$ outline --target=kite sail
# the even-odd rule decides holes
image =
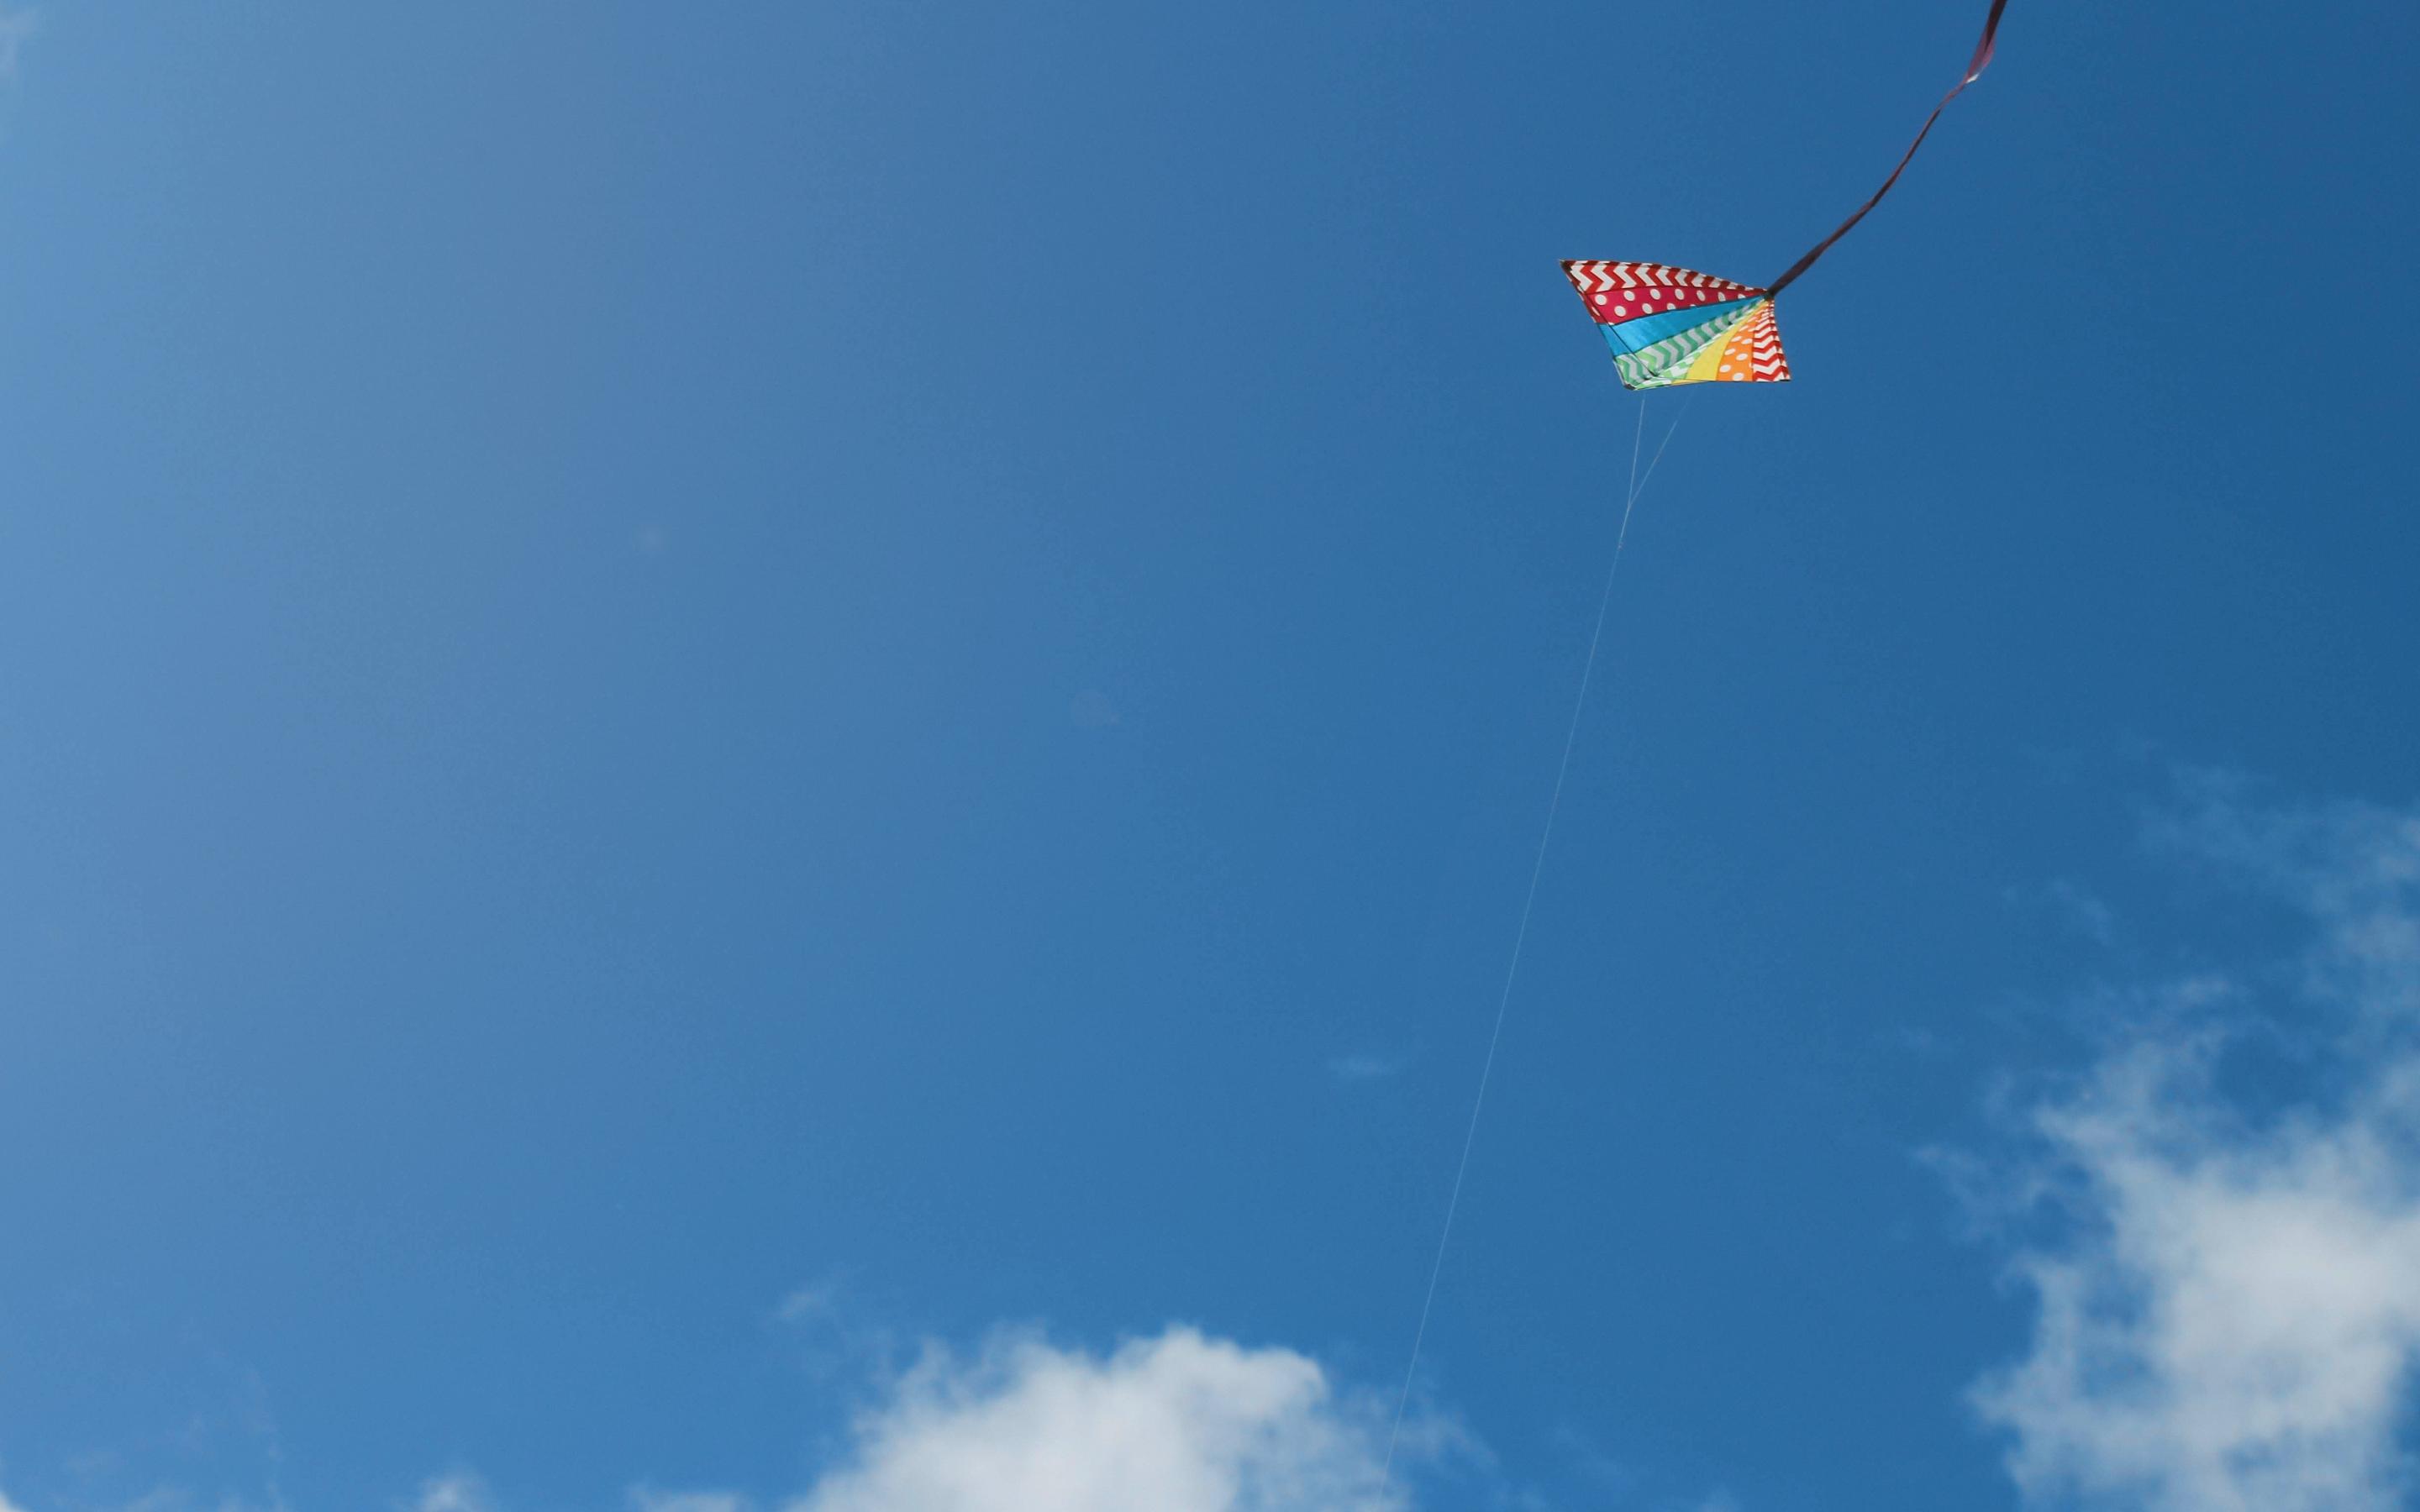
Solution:
[[[1775,299],[1879,205],[1899,179],[1951,100],[1980,77],[1993,57],[1997,30],[2008,0],[1993,0],[1983,35],[1961,81],[1944,96],[1882,187],[1851,216],[1765,288],[1755,288],[1694,271],[1653,263],[1565,261],[1563,269],[1609,345],[1621,381],[1630,389],[1642,390],[1701,382],[1782,382],[1791,378],[1775,318]]]
[[[1621,378],[1629,389],[1641,390],[1706,381],[1787,381],[1790,374],[1777,332],[1771,292],[1690,270],[1650,263],[1570,261],[1563,265],[1610,347]]]

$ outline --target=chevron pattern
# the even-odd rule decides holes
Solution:
[[[1616,369],[1628,388],[1638,389],[1666,387],[1691,380],[1689,376],[1699,356],[1745,321],[1745,311],[1736,309],[1726,316],[1682,332],[1634,353],[1615,351]]]
[[[1719,351],[1707,353],[1693,363],[1686,378],[1673,381],[1787,381],[1790,378],[1786,358],[1782,355],[1772,300],[1763,300],[1751,306],[1742,319],[1732,326]]]
[[[1581,295],[1645,287],[1700,288],[1720,291],[1726,299],[1761,292],[1732,282],[1683,269],[1652,263],[1566,260],[1561,266]]]
[[[1652,263],[1573,260],[1562,264],[1567,277],[1606,338],[1622,382],[1634,390],[1711,381],[1787,381],[1790,376],[1774,316],[1773,302],[1763,290],[1675,266]]]
[[[1769,300],[1761,305],[1751,321],[1749,333],[1752,345],[1753,378],[1755,381],[1789,381],[1791,374],[1779,336],[1774,303]]]

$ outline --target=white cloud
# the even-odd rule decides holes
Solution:
[[[2381,1512],[2401,1505],[2409,1470],[2397,1441],[2420,1358],[2420,817],[2362,806],[2281,811],[2245,805],[2235,786],[2205,781],[2191,811],[2160,826],[2165,841],[2290,904],[2313,932],[2289,995],[2305,1021],[2315,1008],[2327,1016],[2302,1094],[2265,1113],[2226,1093],[2226,1056],[2242,1048],[2219,1028],[2181,1031],[2200,1004],[2241,1001],[2253,990],[2213,994],[2208,977],[2177,987],[2157,1029],[2109,1057],[2081,1088],[2036,1112],[2040,1159],[2019,1176],[2024,1186],[2056,1195],[2069,1220],[2060,1237],[2021,1255],[2014,1271],[2040,1304],[2030,1353],[1977,1388],[1983,1415],[2014,1436],[2009,1468],[2029,1499],[2047,1504],[2174,1512]],[[2264,1101],[2277,1103],[2288,1067],[2252,1067]]]
[[[21,51],[39,30],[39,13],[32,10],[14,10],[0,7],[0,83],[15,77]],[[4,1504],[0,1504],[0,1512],[8,1512]]]
[[[970,1356],[928,1344],[919,1364],[891,1379],[853,1424],[830,1466],[803,1493],[765,1504],[737,1490],[632,1487],[626,1495],[630,1512],[746,1512],[762,1504],[788,1512],[1414,1512],[1403,1471],[1432,1469],[1450,1453],[1486,1460],[1450,1420],[1423,1412],[1407,1424],[1393,1487],[1382,1487],[1388,1401],[1337,1391],[1318,1363],[1285,1348],[1250,1349],[1183,1327],[1099,1354],[1056,1347],[1032,1333],[1002,1333]],[[429,1479],[405,1505],[411,1512],[500,1512],[483,1482],[466,1470]]]
[[[788,1507],[788,1512],[1398,1512],[1410,1504],[1400,1493],[1380,1491],[1383,1422],[1363,1404],[1341,1401],[1319,1365],[1287,1349],[1249,1349],[1179,1328],[1102,1356],[1060,1350],[1032,1336],[1003,1336],[970,1360],[934,1350],[859,1423],[848,1460]]]
[[[639,1488],[629,1493],[629,1503],[633,1512],[746,1512],[751,1503],[744,1497],[728,1491],[663,1491],[648,1488]]]
[[[2060,1250],[2025,1257],[2019,1269],[2041,1304],[2031,1356],[1978,1392],[1984,1413],[2018,1434],[2011,1468],[2024,1489],[2044,1499],[2070,1490],[2106,1504],[2211,1512],[2296,1512],[2397,1505],[2395,1429],[2411,1367],[2420,1359],[2419,1085],[2406,1067],[2332,1119],[2304,1116],[2256,1130],[2235,1122],[2211,1090],[2209,1053],[2142,1048],[2106,1067],[2084,1095],[2042,1112],[2041,1130],[2082,1190],[2093,1229]]]
[[[426,1481],[411,1504],[412,1512],[495,1512],[496,1505],[480,1478],[464,1472],[456,1472]]]

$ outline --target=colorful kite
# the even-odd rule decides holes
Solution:
[[[1791,378],[1775,318],[1775,299],[1874,208],[1892,189],[1950,101],[1981,75],[1993,58],[1996,33],[2007,0],[1993,0],[1984,33],[1962,78],[1940,101],[1885,182],[1864,205],[1766,288],[1755,288],[1691,270],[1653,263],[1566,261],[1562,266],[1611,348],[1619,376],[1627,388],[1644,390],[1699,382],[1781,382]]]

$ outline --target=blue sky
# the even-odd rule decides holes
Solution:
[[[2411,366],[2420,15],[2404,6],[2135,8],[2016,0],[1993,72],[1955,106],[1897,194],[1781,305],[1794,384],[1648,400],[1672,448],[1640,506],[1422,1366],[1409,1472],[1382,1503],[1366,1458],[1404,1364],[1638,420],[1556,261],[1637,257],[1768,280],[1868,193],[1971,49],[1982,4],[1030,4],[178,6],[50,1],[9,8],[0,170],[0,1499],[23,1512],[134,1507],[898,1512],[1985,1508],[2396,1507],[2420,1314],[2408,1068],[2420,986]],[[1070,1490],[1015,1457],[1107,1443],[1139,1421],[1156,1450]]]

